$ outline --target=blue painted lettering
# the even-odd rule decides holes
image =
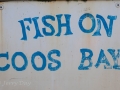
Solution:
[[[70,35],[74,33],[71,32],[70,23],[70,19],[71,15],[67,14],[63,15],[65,16],[66,23],[63,23],[61,22],[61,18],[63,14],[58,14],[60,15],[56,15],[58,22],[58,33],[54,36],[60,36],[61,34],[62,29],[60,28],[65,27],[66,27],[66,33],[63,35]]]
[[[85,33],[91,33],[95,28],[96,24],[95,19],[93,15],[89,13],[87,13],[83,14],[80,18],[79,21],[78,25],[79,23],[79,28]],[[88,17],[89,17],[92,21],[92,25],[91,29],[85,29],[82,24],[83,20]]]
[[[41,71],[45,69],[46,65],[46,59],[44,55],[44,54],[38,51],[34,53],[31,58],[31,63],[34,69],[38,71]],[[43,63],[41,67],[37,67],[35,63],[35,58],[36,56],[40,56],[42,59]]]
[[[118,59],[120,56],[120,49],[118,49],[118,52],[116,56],[115,53],[115,49],[108,49],[108,51],[111,55],[114,61],[114,65],[113,68],[116,69],[120,70],[120,65],[118,65]]]
[[[4,53],[0,53],[0,58],[1,58],[5,57],[8,61],[9,57],[8,52]],[[0,71],[5,71],[9,69],[10,67],[9,63],[8,65],[7,63],[6,66],[2,67],[0,67]]]
[[[54,16],[50,15],[47,15],[42,17],[42,21],[45,26],[50,28],[51,30],[51,32],[47,32],[46,28],[42,28],[43,32],[44,35],[47,36],[52,36],[55,32],[55,30],[53,26],[46,21],[48,19],[53,20],[51,21],[55,21],[55,20]]]
[[[110,19],[110,22],[108,27],[107,24],[104,18],[105,17],[101,17],[103,16],[97,14],[96,16],[98,19],[98,25],[99,27],[93,35],[94,36],[101,36],[100,30],[101,28],[101,22],[102,21],[107,34],[108,37],[111,37],[112,33],[113,21],[117,19],[117,16],[110,16],[109,14],[107,18]],[[100,20],[101,20],[101,21],[100,21]]]
[[[109,62],[104,53],[104,50],[101,49],[98,59],[97,63],[96,63],[95,67],[98,68],[101,63],[105,63],[107,65],[104,65],[104,69],[112,69],[112,67]]]
[[[50,71],[54,71],[58,70],[61,66],[61,62],[53,58],[52,59],[52,54],[56,54],[59,58],[60,56],[60,51],[58,50],[54,50],[56,49],[52,50],[48,53],[48,59],[52,62],[56,63],[58,65],[54,67],[52,67],[52,63],[50,63],[48,64],[48,68]]]
[[[88,70],[90,66],[91,68],[92,66],[92,60],[91,59],[93,55],[93,52],[89,49],[80,49],[81,53],[82,53],[82,57],[80,67],[79,65],[78,70]],[[89,62],[89,65],[88,66],[84,66],[85,59],[86,60],[90,61]],[[90,54],[87,56],[86,56],[85,52],[86,54],[86,52]]]
[[[25,70],[28,64],[28,62],[27,58],[24,53],[21,52],[17,52],[13,54],[12,59],[12,65],[15,70],[20,71],[21,71]],[[17,56],[21,56],[23,58],[24,62],[23,66],[21,67],[17,67],[15,63],[15,60]]]

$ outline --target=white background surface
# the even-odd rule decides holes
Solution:
[[[103,49],[111,65],[114,65],[113,60],[111,56],[107,51],[107,49],[112,48],[116,50],[120,48],[120,40],[119,42],[120,34],[120,30],[119,32],[120,27],[119,23],[120,19],[120,8],[117,8],[115,4],[119,2],[103,2],[101,1],[97,2],[91,1],[93,2],[67,2],[62,2],[10,2],[2,3],[4,8],[1,12],[1,18],[2,16],[1,23],[2,27],[0,33],[0,52],[4,53],[8,51],[9,53],[9,60],[0,59],[0,66],[4,66],[6,63],[10,64],[10,68],[4,72],[0,72],[0,90],[37,90],[119,90],[120,86],[120,71],[114,69],[104,70],[104,64],[101,64],[97,69],[94,65],[96,64],[101,49]],[[28,17],[39,17],[39,25],[41,32],[44,26],[41,19],[44,15],[53,15],[56,20],[52,24],[55,28],[55,34],[58,32],[56,14],[71,14],[71,19],[70,24],[73,35],[64,36],[65,30],[64,27],[60,37],[52,36],[45,36],[42,38],[35,39],[33,38],[35,34],[35,30],[33,25],[31,25],[31,30],[27,31],[28,41],[20,40],[22,37],[22,30],[19,22],[18,21]],[[85,13],[91,13],[96,19],[96,14],[102,15],[109,24],[109,20],[107,18],[108,15],[113,15],[113,16],[117,15],[117,20],[115,20],[113,27],[113,32],[111,37],[107,37],[103,25],[101,31],[102,36],[92,36],[95,31],[97,30],[97,25],[95,29],[92,33],[88,34],[83,33],[80,29],[78,23],[80,16]],[[46,69],[42,71],[38,71],[34,70],[31,64],[31,55],[37,51],[41,51],[47,57],[48,52],[53,49],[58,49],[61,53],[61,57],[56,57],[61,63],[61,68],[54,72],[48,70],[48,64],[50,61],[46,57],[47,63]],[[28,65],[26,70],[20,72],[13,69],[11,62],[12,55],[18,51],[24,52],[27,57],[28,61]],[[93,50],[93,56],[92,58],[93,64],[90,70],[78,70],[78,66],[80,65],[82,55],[80,51],[83,48],[87,48]],[[22,58],[18,58],[16,61],[16,65],[21,66],[23,62]],[[85,27],[89,28],[91,24],[88,19],[85,23]],[[24,85],[20,85],[20,81],[30,83],[30,86]],[[7,85],[3,82],[10,82],[10,83],[14,82],[19,83],[15,86],[14,84]],[[36,60],[37,65],[41,65],[41,60]],[[64,17],[62,19],[64,22]]]

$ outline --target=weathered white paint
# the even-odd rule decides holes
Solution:
[[[4,58],[0,58],[0,66],[5,66],[7,62],[11,67],[6,71],[0,71],[0,90],[38,90],[119,90],[120,86],[120,71],[113,69],[104,69],[105,64],[101,64],[97,69],[95,66],[99,56],[100,50],[103,49],[108,60],[113,67],[114,63],[111,56],[108,52],[107,49],[111,48],[115,49],[117,55],[117,49],[120,49],[120,40],[119,42],[120,34],[120,7],[116,7],[116,3],[120,3],[119,1],[107,2],[102,1],[94,2],[95,1],[87,2],[82,2],[78,1],[74,2],[73,1],[69,2],[64,1],[62,2],[57,2],[51,1],[53,2],[8,2],[2,3],[4,9],[0,11],[0,49],[0,53],[9,52],[9,59],[7,60]],[[106,16],[110,15],[117,16],[117,18],[114,22],[112,33],[112,37],[107,37],[103,24],[101,24],[101,36],[92,36],[94,32],[95,32],[97,28],[97,23],[95,28],[95,29],[92,33],[88,34],[82,32],[79,27],[78,23],[79,19],[84,13],[91,13],[95,18],[96,22],[97,22],[96,15],[99,14],[103,16],[107,22],[108,25],[109,21]],[[39,17],[38,23],[40,30],[43,36],[42,28],[45,27],[41,19],[44,15],[52,15],[55,17],[55,21],[47,20],[55,27],[55,34],[52,36],[48,36],[40,37],[36,39],[32,38],[35,36],[35,29],[33,24],[25,23],[30,26],[30,31],[27,30],[27,41],[21,40],[22,36],[22,29],[18,21],[28,17],[32,18],[35,17]],[[56,37],[58,30],[57,18],[56,17],[57,14],[71,14],[70,25],[73,35],[64,35],[66,28],[62,28],[62,32],[60,37]],[[27,68],[23,71],[17,71],[12,67],[11,60],[12,57],[15,52],[22,52],[26,55],[28,60],[28,64]],[[92,60],[93,64],[90,70],[78,70],[78,66],[80,65],[82,54],[79,50],[83,48],[87,48],[93,50],[93,55]],[[42,52],[45,56],[47,61],[46,68],[42,71],[37,71],[33,69],[31,62],[31,55],[37,51]],[[51,61],[48,60],[47,55],[49,51],[54,49],[58,49],[61,53],[60,57],[53,55],[53,57],[61,62],[61,67],[56,71],[51,71],[48,69],[48,65]],[[16,65],[20,67],[24,64],[22,57],[16,57]],[[84,27],[89,29],[91,26],[91,20],[87,19],[83,23]],[[36,65],[41,67],[42,59],[36,59]],[[62,17],[62,23],[66,20]],[[86,60],[86,65],[89,64]],[[49,27],[45,29],[50,30]]]

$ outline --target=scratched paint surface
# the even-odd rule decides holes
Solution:
[[[20,89],[29,90],[90,90],[119,90],[120,86],[120,64],[119,60],[120,54],[120,40],[119,42],[120,34],[120,27],[119,23],[120,19],[120,10],[119,1],[99,1],[97,2],[93,1],[83,2],[79,1],[75,2],[72,1],[68,2],[64,1],[60,2],[56,2],[52,1],[53,2],[5,2],[0,4],[4,6],[3,10],[0,10],[0,90],[22,90]]]

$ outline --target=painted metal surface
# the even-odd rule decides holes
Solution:
[[[0,11],[0,90],[46,90],[119,90],[120,86],[120,65],[119,61],[120,53],[120,40],[119,42],[120,34],[120,27],[119,23],[120,19],[120,1],[110,1],[112,2],[100,1],[97,2],[93,1],[84,2],[78,1],[74,2],[74,1],[67,2],[65,1],[61,2],[57,2],[51,1],[53,2],[8,2],[0,3],[4,7]]]

